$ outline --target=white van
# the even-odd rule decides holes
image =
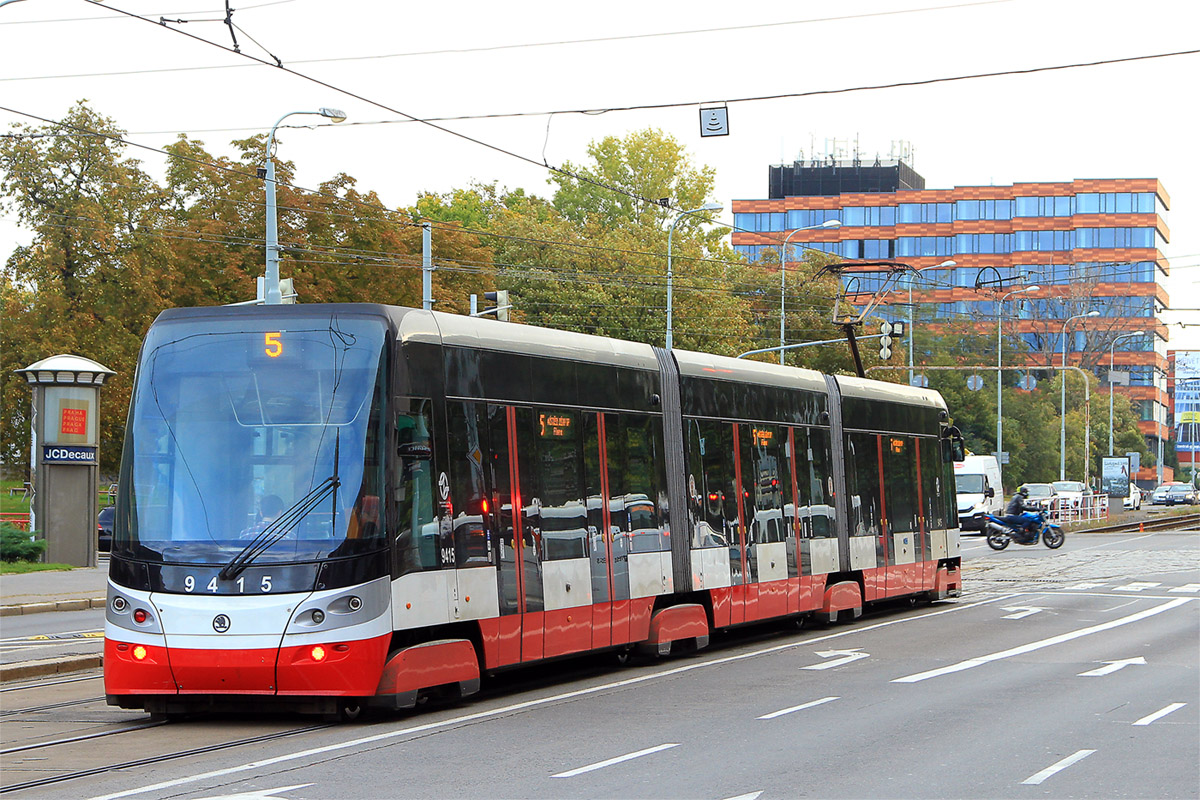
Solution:
[[[964,460],[954,464],[960,530],[983,530],[986,521],[985,514],[1004,515],[1005,493],[1002,486],[1000,469],[996,456],[984,455],[967,455]]]

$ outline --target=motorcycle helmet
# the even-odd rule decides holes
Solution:
[[[1029,497],[1029,490],[1027,486],[1022,486],[1018,489],[1018,493],[1023,497]]]

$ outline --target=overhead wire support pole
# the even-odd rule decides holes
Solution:
[[[421,223],[422,227],[422,301],[423,309],[429,311],[433,309],[432,286],[432,270],[433,272],[431,246],[432,222],[425,221]]]

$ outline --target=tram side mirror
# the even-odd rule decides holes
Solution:
[[[422,459],[432,459],[432,449],[429,445],[421,443],[401,443],[397,449],[398,455],[403,458]]]

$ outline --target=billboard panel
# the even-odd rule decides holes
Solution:
[[[1130,473],[1129,457],[1103,457],[1102,462],[1101,491],[1111,498],[1125,498],[1129,497]]]
[[[1200,351],[1177,351],[1175,360],[1174,415],[1176,449],[1182,461],[1191,461],[1190,456],[1200,450]],[[1182,458],[1183,454],[1188,454],[1189,458]]]

